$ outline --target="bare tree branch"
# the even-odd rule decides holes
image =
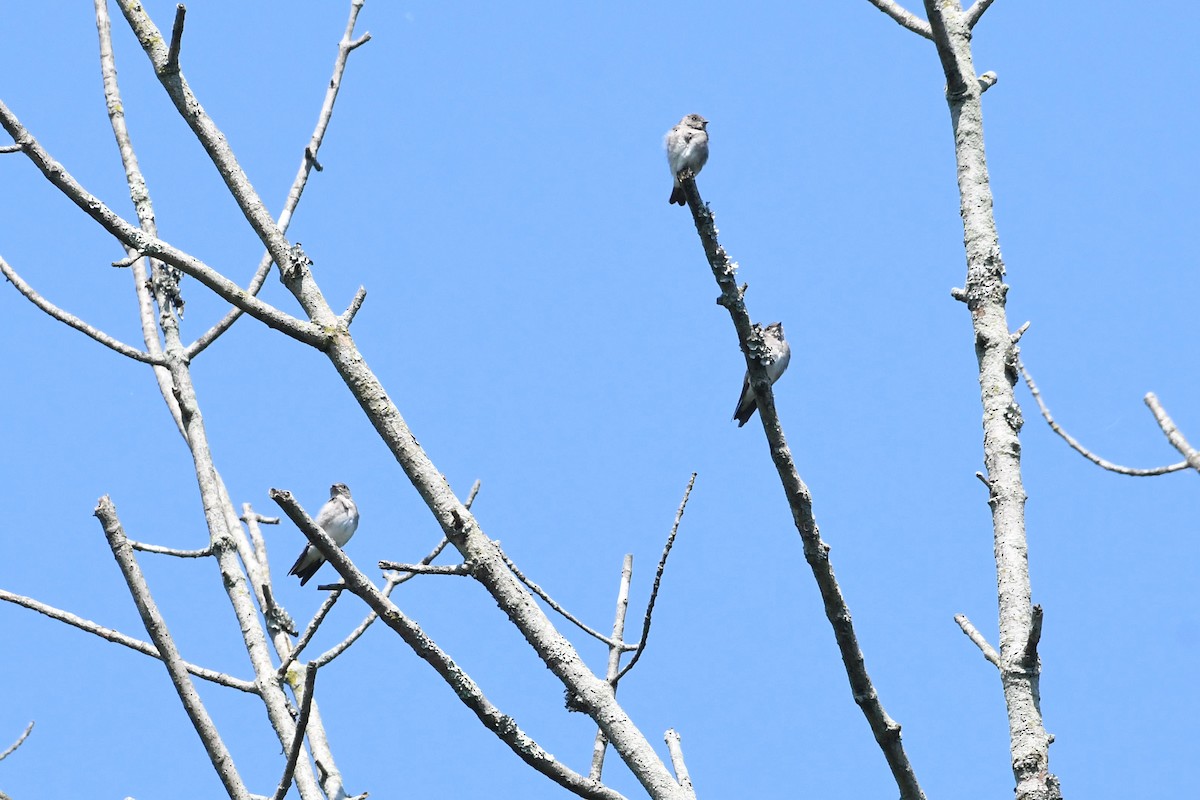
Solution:
[[[261,533],[260,524],[277,525],[281,522],[278,517],[265,517],[253,511],[251,503],[243,503],[241,521],[245,522],[251,538],[256,560],[262,565],[267,565],[267,552],[265,540]]]
[[[293,740],[289,749],[285,769],[272,800],[283,800],[290,788],[302,748],[304,738],[311,712],[313,700],[313,693],[317,671],[317,666],[310,663],[306,668],[303,694]]]
[[[404,572],[415,574],[462,576],[470,576],[470,566],[466,564],[444,565],[435,565],[413,564],[382,560],[378,562],[379,569]]]
[[[371,611],[362,622],[339,643],[314,660],[319,666],[323,666],[336,658],[365,633],[377,618],[376,612]],[[406,573],[402,574],[393,574],[386,577],[384,586],[379,591],[384,597],[388,597],[396,586],[414,577],[415,573]],[[437,546],[418,563],[427,565],[437,558],[449,543],[447,538],[443,537]],[[481,487],[481,480],[475,479],[463,507],[471,509]]]
[[[297,175],[294,179],[277,222],[280,230],[286,232],[305,187],[312,168],[319,168],[316,157],[329,125],[350,52],[370,40],[370,33],[366,33],[354,41],[350,40],[359,13],[363,5],[363,0],[352,1],[346,28],[338,47],[338,52],[315,129],[305,149]],[[242,310],[235,306],[215,325],[186,348],[186,356],[191,360],[213,342],[241,316]],[[249,294],[256,295],[266,279],[274,262],[268,251],[263,256],[247,290]],[[349,325],[348,318],[344,324]]]
[[[195,278],[226,300],[237,305],[265,324],[311,346],[324,349],[329,337],[317,326],[294,317],[250,295],[203,262],[130,224],[84,188],[53,158],[21,124],[4,103],[0,100],[0,123],[50,182],[105,229],[127,246],[141,253],[163,260]]]
[[[143,332],[150,353],[164,352],[168,369],[154,368],[160,390],[192,455],[212,550],[257,679],[256,686],[272,726],[284,747],[291,742],[294,724],[282,686],[276,680],[262,625],[251,598],[257,598],[275,642],[286,654],[289,641],[286,632],[295,628],[289,616],[271,600],[265,561],[260,566],[245,538],[230,499],[211,456],[175,313],[182,313],[183,301],[179,294],[179,271],[176,267],[153,261],[153,279],[146,280],[144,259],[132,264]],[[106,0],[96,0],[95,7],[104,90],[110,117],[140,227],[139,233],[157,239],[157,226],[147,186],[140,169],[124,117],[124,106],[120,97]],[[340,773],[324,742],[319,717],[310,722],[309,738],[318,764],[324,765],[323,782],[327,797],[341,792]],[[323,790],[307,768],[294,777],[302,800],[318,800]],[[146,251],[146,247],[125,243],[130,254]],[[251,576],[258,575],[248,588],[244,568]],[[156,304],[160,312],[156,323],[153,308]],[[160,348],[159,329],[165,346]]]
[[[636,646],[634,654],[630,661],[617,675],[615,679],[609,679],[615,690],[616,685],[635,665],[639,660],[647,645],[652,621],[652,616],[665,567],[681,521],[698,473],[693,472],[687,485],[657,567],[655,577],[644,618],[642,631],[640,639]]]
[[[189,677],[183,661],[152,596],[123,531],[114,506],[107,495],[99,499],[95,512],[102,525],[115,559],[122,572],[146,629],[159,653],[184,707],[225,789],[233,800],[250,800],[250,796],[238,773],[231,756]]]
[[[0,761],[4,760],[19,748],[25,741],[33,730],[34,722],[31,721],[13,744],[0,753]]]
[[[1017,364],[1025,382],[1036,402],[1043,417],[1051,429],[1073,449],[1088,460],[1106,470],[1119,474],[1134,476],[1156,476],[1179,471],[1188,468],[1189,465],[1187,461],[1160,467],[1146,469],[1130,468],[1113,463],[1093,453],[1078,442],[1056,422],[1042,396],[1041,392],[1030,373],[1022,361],[1018,360]]]
[[[1023,659],[1034,621],[1024,509],[1026,498],[1020,465],[1022,415],[1014,393],[1018,357],[1007,320],[1005,273],[994,215],[983,133],[981,92],[973,62],[970,31],[959,0],[923,0],[947,83],[946,96],[954,136],[956,165],[967,264],[965,295],[973,329],[972,345],[977,357],[984,433],[983,444],[984,465],[989,480],[999,605],[999,634],[1000,672],[1010,732],[1011,759],[1016,786],[1015,800],[1060,800],[1059,780],[1049,771],[1049,736],[1045,729],[1039,702],[1040,672],[1036,665],[1025,670]]]
[[[632,575],[633,554],[626,554],[623,561],[613,626],[612,641],[617,645],[623,645],[623,641]],[[601,780],[604,762],[608,743],[602,729],[597,729],[594,741],[592,765],[589,777],[596,781]],[[620,666],[620,660],[623,648],[619,646],[610,646],[606,674],[606,679],[612,684],[616,681]]]
[[[21,276],[0,256],[0,273],[24,296],[40,309],[53,318],[77,330],[118,353],[132,359],[145,363],[159,365],[164,363],[161,355],[154,355],[140,350],[122,342],[60,308],[43,297],[20,277]]]
[[[0,600],[29,609],[99,637],[160,660],[161,656],[153,644],[135,638],[92,621],[25,596],[0,589]],[[259,691],[252,681],[240,679],[184,661],[184,667],[189,673],[207,681],[256,695]]]
[[[348,328],[364,302],[367,293],[364,287],[360,286],[350,304],[346,310],[339,318],[342,325]]]
[[[207,557],[212,555],[211,547],[206,547],[201,549],[187,550],[173,548],[157,545],[143,543],[132,540],[128,540],[129,545],[135,550],[158,554],[169,555],[181,558],[192,558]]]
[[[156,236],[157,228],[147,185],[139,165],[125,119],[124,104],[121,98],[111,37],[111,25],[106,0],[94,0],[102,79],[108,115],[125,171],[131,199],[141,227]],[[131,269],[144,343],[149,353],[160,358],[164,355],[154,310],[157,301],[162,301],[163,312],[168,315],[164,327],[176,324],[170,314],[176,308],[181,315],[184,305],[179,286],[180,272],[162,263],[151,264],[149,259],[135,259]],[[164,366],[155,366],[153,370],[160,393],[181,435],[186,440],[182,418],[169,370]],[[153,272],[153,298],[147,268]],[[135,251],[127,249],[131,256]]]
[[[583,709],[604,727],[612,745],[649,793],[657,798],[675,798],[683,796],[666,766],[612,694],[611,687],[592,672],[499,557],[493,543],[456,496],[414,436],[383,385],[367,365],[350,332],[342,326],[316,282],[309,261],[298,246],[290,244],[266,210],[224,137],[181,76],[162,72],[166,54],[161,33],[146,14],[144,6],[132,0],[119,0],[124,14],[177,110],[202,144],[243,213],[280,268],[281,280],[310,318],[305,330],[316,334],[311,344],[325,353],[442,528],[443,532],[465,560],[477,566],[474,576],[504,610],[510,620]],[[257,299],[241,297],[237,303],[258,318]],[[157,248],[156,257],[168,251],[157,243],[149,243]]]
[[[186,16],[186,8],[184,4],[180,3],[176,5],[176,10],[165,69],[172,72],[179,72],[179,59],[181,47],[181,42]]]
[[[620,794],[571,770],[544,750],[518,726],[513,718],[501,712],[486,698],[477,684],[409,618],[376,588],[333,541],[311,518],[287,491],[272,489],[269,494],[314,546],[340,574],[350,591],[365,601],[386,625],[394,631],[446,681],[460,700],[475,714],[482,724],[508,746],[520,758],[536,770],[579,796],[601,800],[620,800]]]
[[[954,620],[960,627],[962,631],[980,650],[986,660],[998,668],[1001,666],[999,653],[988,643],[983,635],[970,621],[965,614],[955,614]]]
[[[517,578],[538,596],[542,598],[551,608],[589,635],[606,644],[611,648],[615,647],[619,648],[624,647],[621,643],[616,642],[583,622],[568,611],[558,603],[541,587],[526,576],[507,555],[502,551],[497,542],[496,549],[503,561]],[[625,649],[633,649],[631,645],[624,645]]]
[[[1200,473],[1200,454],[1190,445],[1185,437],[1178,430],[1175,424],[1162,407],[1155,394],[1151,392],[1145,395],[1144,401],[1150,409],[1163,432],[1172,446],[1184,456],[1187,464]]]
[[[905,9],[893,0],[867,0],[890,17],[903,27],[927,39],[933,38],[929,23],[921,19]]]
[[[968,28],[973,28],[977,23],[987,9],[991,6],[994,0],[977,0],[972,6],[964,12],[966,23]]]
[[[694,799],[696,796],[684,758],[681,745],[681,739],[677,731],[668,728],[664,736],[670,755],[673,768],[681,785],[690,797]]]
[[[829,546],[823,542],[813,513],[811,493],[799,474],[776,412],[772,388],[764,365],[758,356],[763,350],[761,330],[753,324],[743,299],[745,288],[737,285],[734,264],[718,241],[714,215],[703,202],[694,179],[683,179],[681,183],[709,264],[721,292],[717,302],[728,310],[742,350],[772,459],[782,484],[805,555],[823,600],[826,616],[832,626],[854,698],[862,711],[883,753],[904,800],[924,800],[924,796],[902,743],[899,725],[885,711],[867,671],[849,610],[829,560]]]
[[[281,664],[276,673],[282,678],[287,674],[288,669],[310,642],[322,622],[331,610],[341,595],[341,590],[334,590],[328,594],[288,656]],[[317,665],[311,665],[314,669]]]

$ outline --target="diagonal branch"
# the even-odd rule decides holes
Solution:
[[[0,257],[0,272],[19,292],[51,317],[77,330],[118,353],[132,359],[145,363],[156,365],[163,365],[164,361],[161,355],[154,355],[140,350],[122,342],[74,316],[45,299],[20,277],[2,257]]]
[[[30,734],[34,726],[34,722],[31,721],[13,744],[0,753],[0,761],[4,760],[19,748],[23,744]]]
[[[903,27],[927,39],[933,39],[932,32],[929,23],[908,11],[893,0],[867,0]]]
[[[365,633],[378,617],[374,611],[370,611],[363,621],[340,642],[313,661],[322,667],[339,656]],[[416,573],[395,573],[388,575],[380,592],[385,597],[389,597],[396,586],[413,578]],[[433,550],[420,561],[420,565],[428,565],[450,544],[444,536]],[[481,480],[475,479],[464,505],[467,510],[471,508],[481,487]]]
[[[696,796],[682,750],[681,738],[677,731],[672,728],[665,732],[664,739],[668,747],[673,768],[680,783],[688,794],[693,800]]]
[[[338,52],[315,128],[302,156],[299,168],[277,222],[280,231],[286,232],[313,168],[318,167],[316,155],[320,148],[332,117],[335,102],[339,92],[349,53],[371,39],[368,32],[357,39],[351,40],[357,18],[364,0],[354,0],[351,5],[349,19],[341,40],[338,45]],[[236,305],[217,323],[186,348],[186,354],[189,359],[194,358],[234,324],[243,312]],[[268,251],[263,256],[247,290],[249,294],[256,295],[264,283],[274,262]],[[352,313],[346,321],[347,326],[352,318]],[[356,299],[361,306],[361,300],[356,294]]]
[[[145,655],[161,660],[161,655],[154,645],[101,625],[95,622],[25,596],[12,593],[0,588],[0,601],[8,602],[34,611]],[[183,665],[187,672],[204,680],[248,693],[255,694],[259,692],[254,682],[241,679],[184,661]]]
[[[983,634],[975,627],[965,615],[960,613],[954,616],[955,621],[963,632],[980,650],[987,661],[998,668],[1001,666],[1000,655],[987,641]]]
[[[101,523],[117,563],[121,570],[147,631],[159,653],[184,707],[221,781],[232,800],[250,800],[250,795],[238,774],[232,758],[189,677],[184,663],[161,615],[126,538],[114,506],[107,495],[99,499],[95,514]]]
[[[685,492],[677,511],[676,515],[657,568],[643,623],[642,633],[633,656],[628,664],[609,682],[615,687],[622,677],[630,671],[639,660],[647,645],[652,620],[652,616],[668,557],[670,553],[691,492],[698,474],[693,472],[686,487]]]
[[[132,0],[118,0],[127,19],[173,103],[208,154],[248,222],[280,268],[280,278],[311,320],[307,329],[318,337],[312,344],[324,352],[460,556],[475,567],[474,578],[486,589],[541,659],[581,707],[603,728],[614,748],[648,793],[657,798],[683,799],[683,793],[660,756],[616,700],[608,683],[596,676],[499,556],[492,541],[458,498],[412,432],[389,394],[320,290],[311,269],[311,263],[298,245],[291,245],[273,221],[240,166],[226,139],[191,91],[182,75],[166,75],[162,70],[166,55],[162,35],[147,15],[143,5]]]
[[[1022,361],[1018,360],[1017,366],[1041,413],[1051,429],[1067,443],[1071,448],[1090,461],[1103,469],[1119,474],[1131,476],[1157,476],[1187,469],[1190,464],[1186,461],[1160,467],[1144,469],[1125,467],[1109,461],[1093,453],[1081,444],[1056,422],[1042,396],[1041,392],[1030,373]]]
[[[294,499],[290,492],[272,489],[269,494],[314,546],[340,574],[351,592],[364,600],[389,627],[442,677],[464,704],[475,714],[482,724],[513,750],[516,755],[537,771],[579,796],[599,800],[622,800],[619,793],[570,769],[544,750],[518,726],[513,718],[503,713],[486,698],[478,685],[412,620],[379,591]]]
[[[0,123],[49,181],[106,230],[128,247],[141,254],[157,258],[178,268],[267,325],[311,346],[324,349],[329,336],[311,323],[296,318],[248,294],[227,278],[203,262],[130,224],[84,188],[53,158],[21,124],[4,103],[0,100]]]
[[[283,661],[276,672],[281,678],[285,676],[289,668],[296,660],[309,643],[321,624],[341,595],[341,589],[332,591],[328,594],[288,656]],[[310,666],[315,668],[315,664]]]
[[[799,475],[775,408],[772,389],[765,368],[756,355],[761,347],[761,334],[753,324],[743,298],[744,290],[737,285],[734,265],[719,241],[713,215],[701,198],[694,180],[683,180],[682,185],[709,264],[721,292],[717,302],[728,310],[744,355],[770,452],[782,484],[805,555],[823,600],[826,615],[833,629],[854,699],[864,714],[889,766],[904,800],[923,800],[924,796],[902,743],[899,725],[885,711],[867,671],[849,610],[829,560],[829,547],[822,539],[814,516],[811,492]]]
[[[964,12],[965,21],[968,28],[973,28],[982,16],[992,4],[995,0],[977,0],[972,6]]]
[[[1179,430],[1160,404],[1156,395],[1151,392],[1145,396],[1144,401],[1151,411],[1167,439],[1185,458],[1188,465],[1200,473],[1200,453],[1195,450]]]
[[[540,586],[526,576],[497,544],[496,548],[504,562],[516,577],[532,591],[541,598],[553,609],[584,632],[613,648],[633,649],[631,645],[623,645],[611,639],[580,620],[558,603]]]
[[[272,800],[283,800],[290,788],[302,748],[303,741],[311,713],[317,668],[315,664],[310,663],[306,669],[303,687],[302,699],[293,739],[289,750],[284,772]]]

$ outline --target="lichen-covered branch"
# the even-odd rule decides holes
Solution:
[[[1022,415],[1013,391],[1017,376],[1017,354],[1007,320],[1005,271],[999,245],[984,145],[981,91],[973,65],[969,24],[958,0],[924,0],[946,81],[946,94],[953,130],[967,270],[964,298],[971,316],[983,414],[983,453],[990,493],[998,592],[1000,672],[1008,715],[1013,772],[1016,782],[1016,800],[1058,800],[1062,797],[1057,778],[1049,771],[1049,742],[1039,707],[1040,667],[1024,658],[1034,622],[1024,511],[1026,498],[1020,467]]]

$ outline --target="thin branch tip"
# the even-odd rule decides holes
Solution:
[[[921,19],[892,0],[869,0],[869,2],[903,27],[927,39],[933,40],[932,29],[929,22]]]
[[[954,619],[962,631],[979,649],[988,662],[999,668],[1001,663],[999,654],[964,614],[955,614]]]
[[[177,5],[167,57],[164,69],[165,73],[178,73],[181,44],[187,9],[182,2]]]
[[[348,328],[354,319],[361,307],[367,294],[365,287],[360,285],[355,295],[350,304],[340,318],[342,324]]]

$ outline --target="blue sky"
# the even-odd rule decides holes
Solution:
[[[330,303],[344,306],[361,283],[370,292],[353,328],[361,349],[438,467],[462,494],[479,478],[478,520],[528,574],[595,627],[609,627],[622,555],[635,554],[633,609],[640,608],[689,473],[700,473],[664,581],[648,651],[619,696],[649,739],[676,727],[701,797],[894,796],[895,787],[851,694],[756,419],[740,431],[730,420],[745,366],[687,212],[672,206],[661,135],[686,112],[710,119],[711,158],[699,181],[760,322],[784,321],[794,356],[775,398],[885,708],[900,723],[916,773],[929,797],[1006,796],[1012,784],[1000,681],[952,620],[962,611],[995,643],[995,581],[981,455],[979,392],[968,313],[948,293],[965,275],[950,127],[935,50],[863,1],[824,4],[516,5],[368,2],[358,26],[375,38],[353,54],[333,123],[289,236],[303,243]],[[1139,467],[1178,461],[1140,400],[1154,390],[1185,434],[1200,444],[1200,395],[1193,320],[1200,291],[1195,252],[1196,6],[1174,0],[1137,15],[999,0],[975,31],[976,68],[1000,74],[983,107],[1012,326],[1031,320],[1021,351],[1060,422],[1105,458]],[[1020,387],[1033,598],[1044,606],[1042,706],[1063,791],[1081,797],[1183,796],[1200,781],[1190,723],[1200,704],[1187,672],[1200,656],[1196,585],[1200,502],[1194,474],[1140,480],[1100,472],[1053,437]],[[138,636],[142,629],[91,509],[110,493],[131,537],[186,548],[207,542],[190,462],[147,370],[48,319],[6,285],[0,293],[0,499],[15,517],[0,541],[0,585]],[[0,749],[36,719],[32,738],[0,766],[0,788],[15,798],[220,796],[221,788],[158,663],[13,606],[0,606]],[[236,500],[273,514],[268,488],[289,488],[314,511],[334,480],[352,487],[363,519],[348,552],[359,565],[419,559],[439,538],[433,520],[324,358],[248,319],[194,362],[195,379],[218,466]],[[564,792],[518,762],[395,637],[378,628],[321,673],[317,695],[347,787],[374,795],[561,797]],[[221,3],[190,7],[181,65],[271,209],[279,209],[317,115],[349,3]],[[94,25],[87,7],[0,5],[0,97],[87,188],[133,218],[101,94]],[[164,238],[245,283],[262,251],[115,10],[114,37],[127,114]],[[0,156],[0,254],[46,297],[128,342],[140,341],[129,274],[107,266],[123,253],[19,155]],[[527,732],[569,765],[586,771],[594,728],[562,710],[562,690],[483,591],[461,578],[410,581],[395,597]],[[245,678],[250,672],[213,564],[144,556],[141,562],[184,654]],[[253,792],[270,793],[284,761],[256,700],[204,684],[199,686]],[[284,578],[303,538],[287,525],[268,531],[276,587],[292,615],[306,620],[322,594]],[[185,281],[185,338],[198,336],[225,308],[194,281]],[[362,606],[343,598],[313,646],[323,651],[363,616]],[[631,797],[640,790],[611,754],[605,778]],[[272,276],[263,296],[288,310],[297,307]],[[145,3],[160,27],[169,29],[174,3]],[[576,636],[588,663],[603,671],[605,652]]]

